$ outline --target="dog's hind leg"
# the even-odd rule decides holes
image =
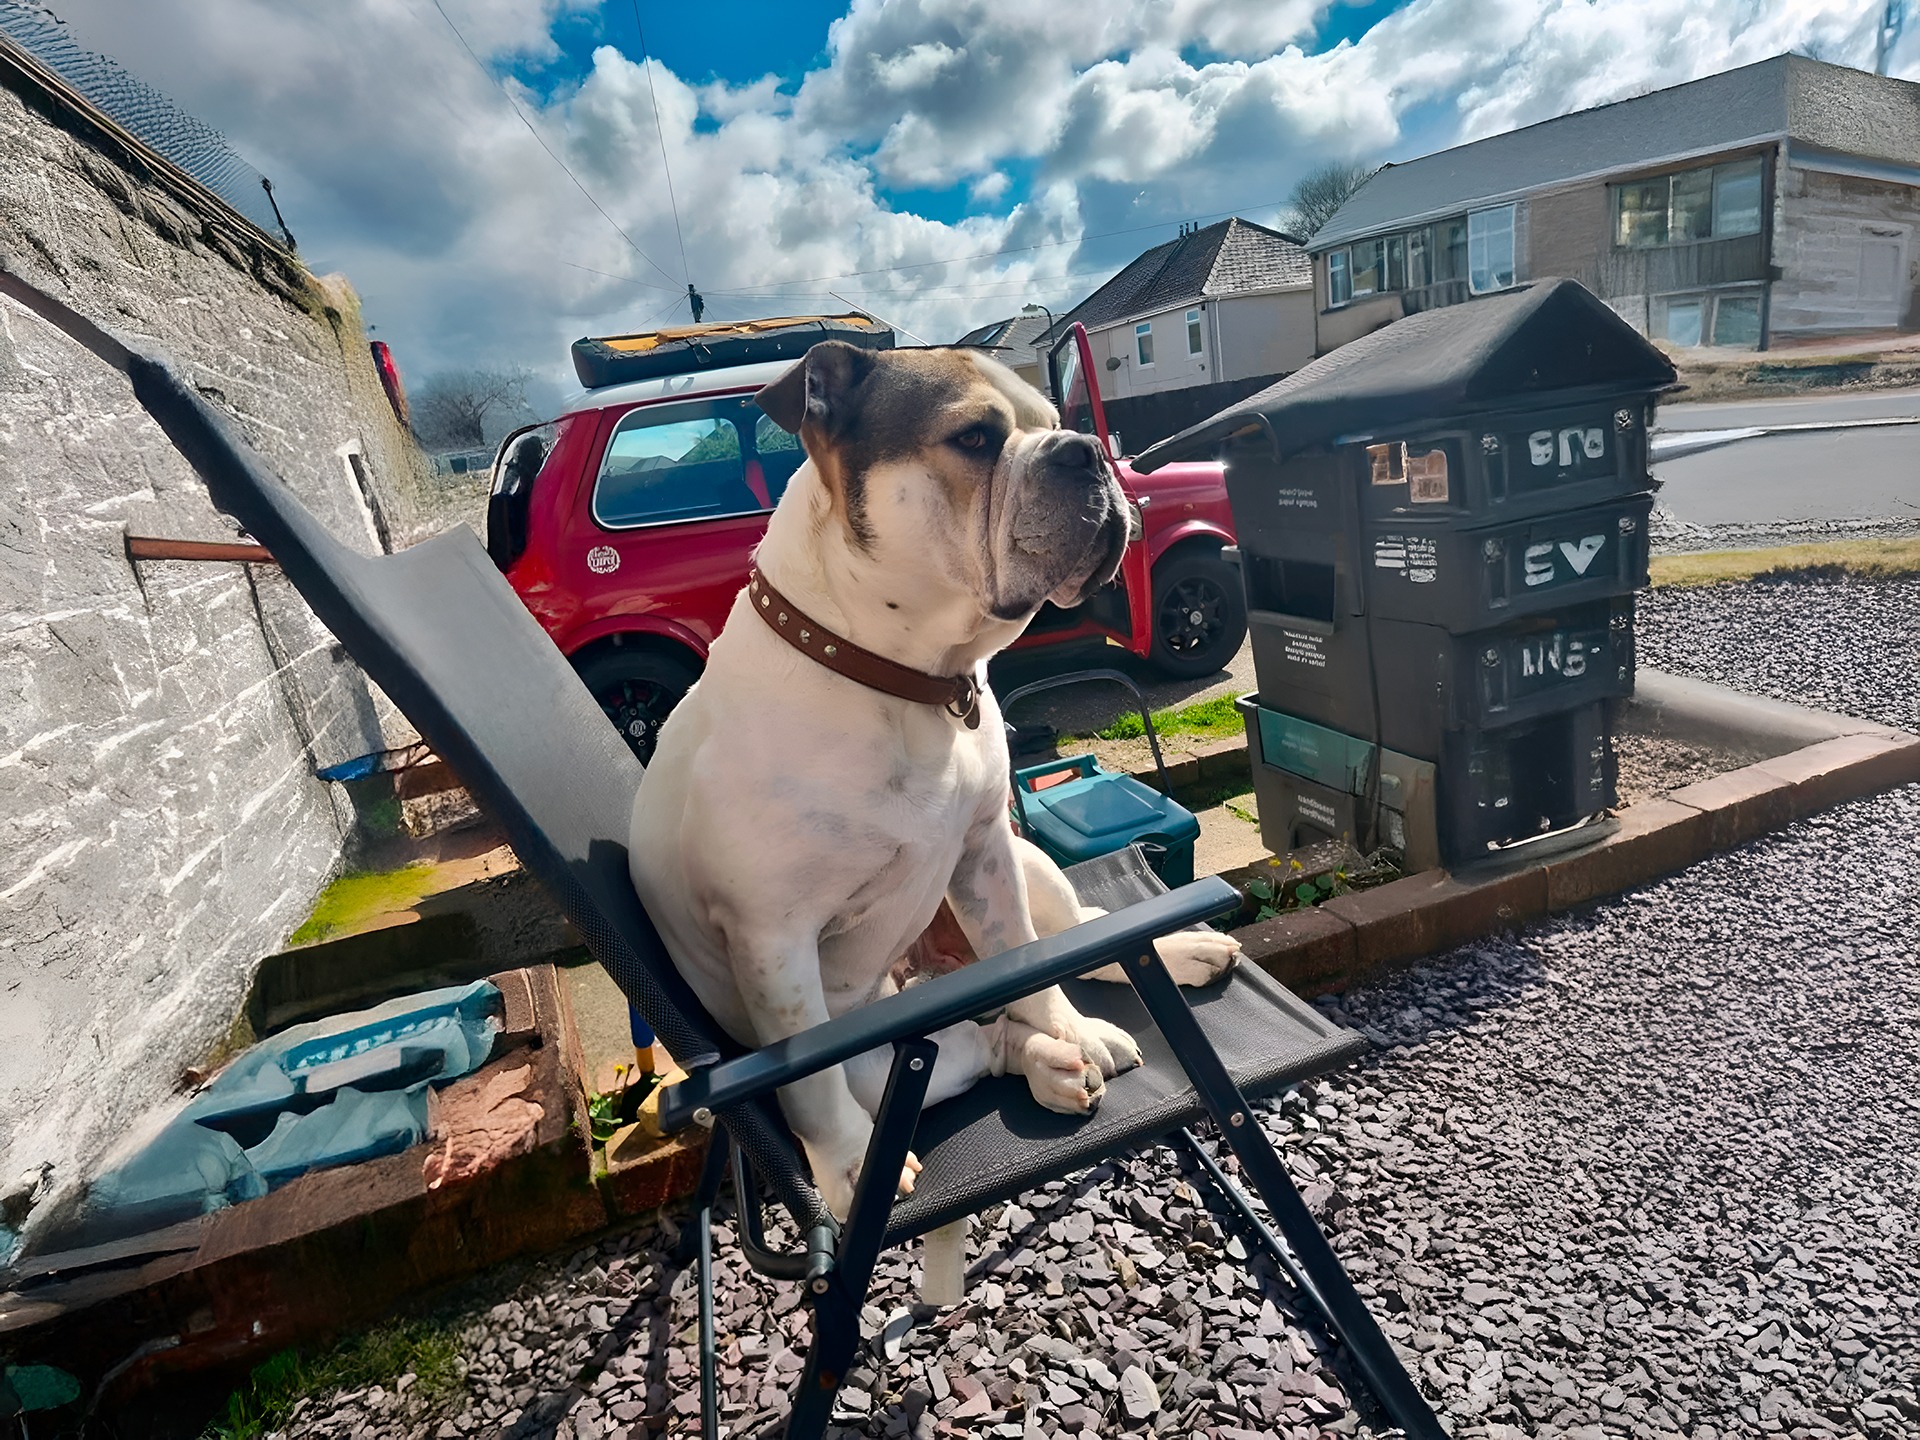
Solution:
[[[930,1038],[940,1047],[922,1107],[930,1107],[965,1092],[983,1075],[1004,1073],[994,1067],[995,1055],[990,1033],[997,1025],[984,1026],[972,1021],[963,1021],[935,1033]],[[857,1102],[872,1116],[877,1116],[893,1059],[892,1047],[879,1047],[845,1062],[846,1078]],[[884,993],[893,993],[890,984]]]
[[[1081,905],[1069,881],[1050,857],[1030,842],[1016,836],[1014,843],[1026,884],[1029,909],[1037,936],[1045,938],[1107,913],[1100,908]],[[1242,946],[1231,936],[1214,930],[1182,930],[1155,940],[1155,948],[1177,984],[1199,987],[1212,982],[1233,966]],[[1120,965],[1111,964],[1089,973],[1086,978],[1113,983],[1128,983]]]

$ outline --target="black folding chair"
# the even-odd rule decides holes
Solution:
[[[1139,864],[1094,862],[1077,878],[1086,901],[1125,907],[1067,932],[973,964],[768,1047],[744,1051],[720,1030],[676,972],[628,879],[626,840],[641,767],[470,532],[460,528],[393,556],[368,558],[341,546],[199,395],[164,366],[137,354],[0,266],[1,286],[127,373],[136,396],[207,483],[212,499],[268,549],[317,615],[458,774],[689,1075],[661,1095],[663,1125],[715,1128],[696,1202],[703,1433],[716,1434],[710,1215],[728,1170],[733,1172],[744,1256],[763,1274],[802,1281],[815,1313],[814,1337],[785,1432],[791,1440],[819,1440],[859,1340],[859,1317],[879,1251],[1024,1192],[1212,1117],[1285,1238],[1281,1245],[1198,1145],[1192,1147],[1237,1209],[1257,1228],[1334,1331],[1384,1412],[1412,1437],[1445,1434],[1351,1284],[1247,1101],[1350,1061],[1365,1042],[1330,1023],[1250,965],[1205,989],[1181,992],[1157,957],[1151,940],[1234,906],[1238,895],[1216,876],[1165,894]],[[1075,1005],[1127,1027],[1139,1039],[1146,1063],[1111,1082],[1093,1116],[1069,1119],[1037,1107],[1018,1078],[987,1079],[962,1096],[921,1112],[940,1029],[1111,962],[1121,962],[1133,986],[1074,984]],[[823,1206],[775,1101],[780,1086],[883,1045],[895,1056],[850,1216],[838,1226]],[[807,1241],[798,1253],[770,1252],[759,1203],[763,1180]],[[911,1146],[924,1163],[912,1196],[895,1201],[895,1179]]]

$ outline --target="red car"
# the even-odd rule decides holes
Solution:
[[[653,354],[652,367],[671,366],[673,353],[690,355],[683,371],[589,387],[555,420],[510,434],[496,456],[487,525],[489,553],[643,760],[649,758],[658,726],[700,674],[707,653],[745,579],[769,514],[804,457],[799,441],[761,413],[752,396],[793,364],[792,359],[754,360],[755,353],[782,353],[766,335],[782,322],[761,322],[745,337],[740,326],[714,326],[576,344],[576,366],[588,382],[619,373],[620,348]],[[1119,480],[1140,514],[1142,534],[1128,546],[1117,580],[1072,611],[1043,607],[1017,648],[1102,640],[1121,645],[1173,677],[1197,677],[1220,670],[1242,644],[1247,620],[1240,581],[1220,552],[1234,538],[1221,466],[1176,463],[1145,477],[1118,463]],[[1076,324],[1051,357],[1064,424],[1110,442],[1084,331]],[[890,349],[892,335],[880,331],[861,342]],[[862,316],[823,323],[877,328]],[[746,363],[714,363],[730,351]]]

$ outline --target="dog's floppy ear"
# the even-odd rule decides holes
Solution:
[[[851,414],[854,394],[876,364],[872,352],[838,341],[824,341],[812,347],[802,361],[755,396],[758,406],[780,427],[795,434],[809,421],[831,435],[841,429]]]

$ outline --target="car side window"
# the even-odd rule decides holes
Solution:
[[[623,416],[609,442],[595,482],[592,506],[594,519],[605,528],[621,528],[758,513],[767,507],[749,484],[741,430],[751,402],[721,400],[669,406],[644,406]]]
[[[778,502],[792,476],[806,457],[798,436],[788,432],[762,413],[758,417],[754,431],[754,441],[772,504]]]

